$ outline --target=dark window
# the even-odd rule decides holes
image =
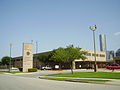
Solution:
[[[100,57],[105,57],[105,55],[101,54],[100,53]]]
[[[86,53],[85,55],[87,56],[91,56],[91,53]]]
[[[92,56],[95,56],[95,54],[92,54]]]
[[[16,59],[16,61],[20,61],[20,59]]]

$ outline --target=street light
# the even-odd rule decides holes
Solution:
[[[10,42],[10,57],[9,68],[9,73],[11,70],[11,52],[12,44]]]
[[[36,40],[36,61],[35,59],[36,65],[36,69],[38,65],[37,64],[37,59],[38,55],[37,57],[38,49],[38,42]]]
[[[38,51],[38,42],[36,40],[36,55]]]
[[[95,37],[95,31],[97,28],[97,26],[96,25],[88,27],[93,31],[93,35],[94,47],[94,56],[95,60],[94,65],[94,72],[98,71],[97,70],[97,66],[96,57],[96,50]]]

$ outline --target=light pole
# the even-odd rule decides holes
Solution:
[[[36,40],[36,55],[38,51],[38,42]]]
[[[35,59],[36,63],[36,69],[38,67],[37,63],[37,59],[38,47],[38,42],[36,40],[36,61]]]
[[[94,56],[95,60],[94,65],[94,72],[97,72],[97,68],[96,55],[96,49],[95,36],[95,31],[97,28],[97,26],[95,25],[93,26],[88,27],[93,31],[93,35],[94,47]]]
[[[11,54],[12,44],[10,42],[10,57],[9,68],[9,73],[11,70]]]

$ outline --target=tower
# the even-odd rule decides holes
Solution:
[[[106,52],[106,35],[102,34],[99,35],[100,43],[100,51],[102,51]]]
[[[33,68],[33,59],[32,48],[32,44],[30,43],[23,43],[23,72],[28,72],[29,67],[30,68]]]

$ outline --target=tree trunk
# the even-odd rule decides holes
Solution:
[[[62,66],[60,62],[59,64],[59,70],[63,69],[62,68]]]
[[[72,63],[73,65],[72,61],[70,65],[71,71],[72,75],[73,73],[73,67]]]

